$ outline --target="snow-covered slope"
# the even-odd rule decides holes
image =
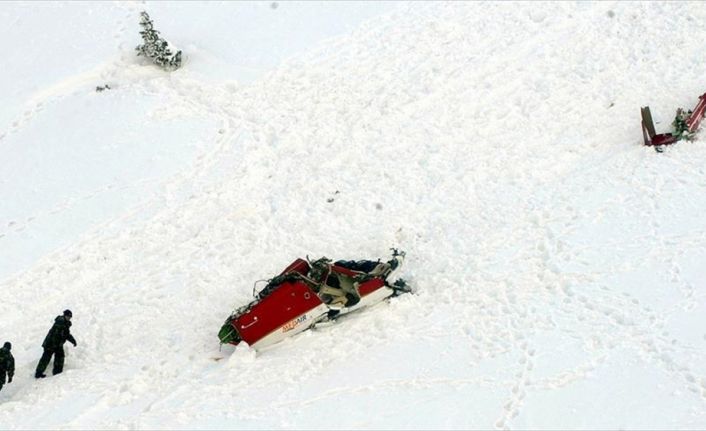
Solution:
[[[661,154],[642,146],[638,107],[650,104],[660,131],[666,130],[676,106],[690,107],[704,90],[702,49],[704,10],[691,3],[459,3],[62,3],[0,3],[0,46],[5,54],[0,77],[0,217],[0,337],[12,341],[18,368],[16,378],[0,392],[1,428],[277,429],[700,428],[706,421],[706,300],[705,139],[680,143]],[[296,257],[385,258],[393,245],[408,252],[402,275],[418,290],[328,327],[307,332],[258,354],[244,346],[219,348],[216,333],[231,309],[250,300],[253,281],[272,276]],[[65,374],[36,382],[32,377],[47,329],[63,308],[72,308],[78,348],[69,346]],[[164,37],[186,53],[184,68],[167,74],[135,57],[138,12],[147,9]]]

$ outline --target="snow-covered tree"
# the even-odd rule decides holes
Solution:
[[[146,11],[140,13],[140,25],[144,28],[140,33],[145,43],[135,47],[139,55],[143,55],[151,59],[156,64],[164,69],[175,70],[181,66],[181,58],[182,52],[180,50],[173,54],[169,47],[169,43],[165,40],[159,37],[159,32],[154,29],[153,23]]]

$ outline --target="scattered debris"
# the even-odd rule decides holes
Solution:
[[[327,202],[330,203],[334,202],[335,199],[332,197],[328,198],[327,197]],[[334,193],[334,195],[336,195],[340,193],[337,189]]]
[[[654,146],[657,152],[662,152],[661,146],[673,144],[680,140],[691,140],[697,131],[706,111],[706,92],[700,96],[696,107],[692,110],[685,111],[681,108],[677,109],[675,118],[672,124],[674,131],[670,133],[658,134],[655,133],[654,125],[649,106],[641,108],[642,125],[644,144],[647,146]]]

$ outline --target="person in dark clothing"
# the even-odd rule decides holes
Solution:
[[[11,383],[14,375],[15,368],[13,355],[10,353],[11,349],[11,343],[6,341],[1,349],[0,347],[0,390],[1,390],[6,381],[7,376],[7,383]]]
[[[55,323],[49,331],[42,345],[44,351],[42,356],[39,361],[35,374],[35,378],[43,378],[47,376],[43,373],[54,355],[53,371],[53,375],[61,373],[63,369],[65,355],[63,346],[66,341],[71,342],[76,347],[76,341],[70,332],[72,313],[70,310],[64,310],[63,315],[55,317]]]

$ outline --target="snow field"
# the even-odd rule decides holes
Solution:
[[[4,268],[3,334],[10,331],[18,364],[17,381],[1,393],[0,422],[10,428],[466,429],[473,428],[699,428],[706,419],[706,390],[703,270],[705,252],[703,140],[679,144],[660,154],[640,146],[638,107],[651,103],[659,129],[666,129],[674,106],[690,106],[701,92],[699,44],[690,42],[704,12],[685,3],[605,3],[412,3],[361,24],[348,35],[332,39],[247,84],[223,80],[222,70],[209,70],[196,61],[208,55],[200,48],[179,72],[164,74],[132,59],[128,42],[98,75],[75,72],[38,99],[42,108],[1,130],[0,150],[14,159],[3,165],[3,209],[0,234],[5,256],[24,255]],[[408,252],[402,274],[418,291],[256,354],[245,346],[217,348],[216,332],[231,309],[250,300],[253,281],[274,275],[296,257],[384,258],[392,245]],[[52,316],[71,304],[79,348],[68,348],[66,374],[39,382],[30,379]],[[50,136],[86,160],[83,165],[61,151],[51,154],[42,136]],[[62,183],[43,175],[68,163],[83,173],[72,176],[58,169]],[[108,77],[114,90],[92,93],[95,76]],[[123,33],[138,7],[105,12],[125,17]],[[48,198],[21,202],[35,188]],[[48,237],[58,226],[74,229],[64,236]],[[178,10],[163,22],[172,23],[192,9]],[[234,62],[209,51],[212,64]],[[52,157],[30,171],[38,153]],[[219,14],[223,6],[210,5],[207,13]],[[92,125],[78,122],[91,112]],[[223,28],[207,37],[223,39]],[[18,180],[27,171],[33,183]],[[90,143],[105,134],[101,147]]]

